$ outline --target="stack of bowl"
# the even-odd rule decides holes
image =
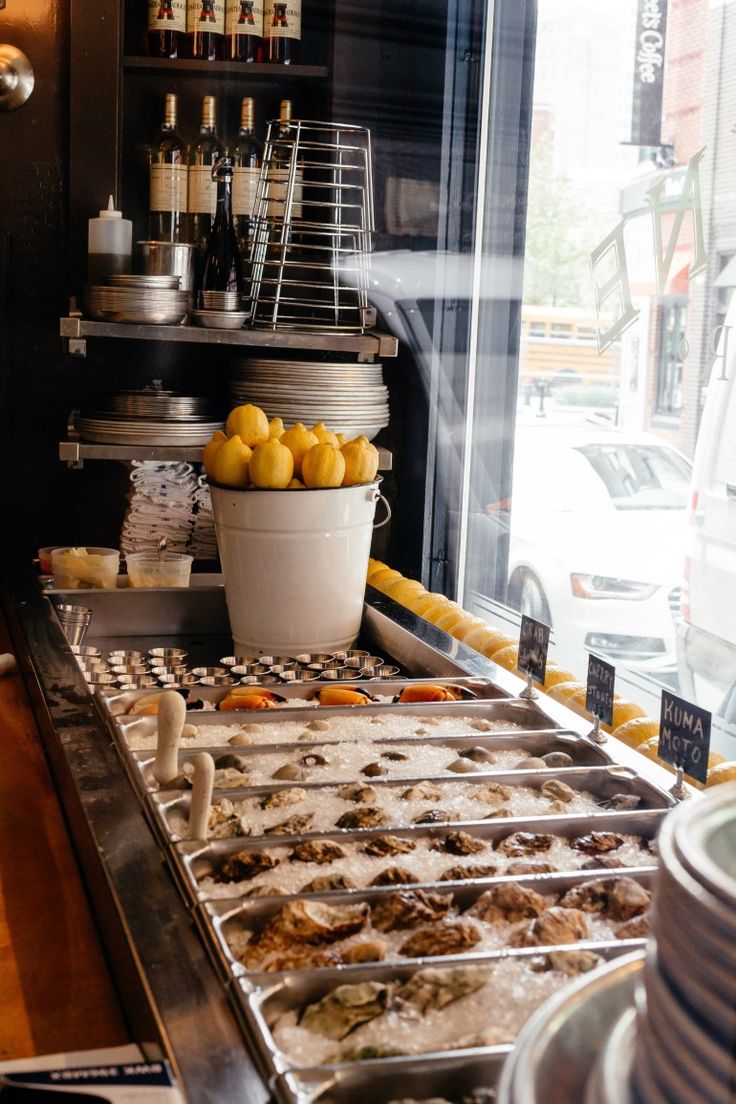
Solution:
[[[203,291],[200,294],[201,309],[192,311],[192,317],[196,324],[210,328],[225,329],[238,329],[242,327],[248,315],[242,309],[242,301],[241,294],[237,291]]]
[[[158,388],[137,390],[126,390],[99,400],[97,409],[74,413],[73,418],[76,429],[82,439],[95,443],[108,444],[188,446],[197,447],[206,444],[217,429],[223,428],[217,403],[206,397],[186,395]]]
[[[85,314],[92,319],[108,322],[153,325],[177,325],[185,321],[191,305],[190,292],[180,290],[179,276],[145,275],[132,275],[125,274],[109,276],[105,285],[85,287],[83,300]]]
[[[231,656],[222,658],[220,663],[244,684],[272,685],[281,682],[304,682],[319,679],[327,681],[347,681],[354,682],[359,679],[394,678],[399,672],[399,668],[385,663],[381,657],[371,655],[365,650],[351,650],[331,653],[303,653],[296,656]]]
[[[730,1104],[736,1096],[736,849],[736,784],[725,784],[699,800],[689,801],[666,819],[659,840],[660,861],[655,900],[654,932],[657,943],[649,948],[645,970],[646,999],[640,1002],[632,1083],[641,1104]]]
[[[66,604],[56,605],[56,614],[67,641],[72,645],[81,645],[88,629],[92,616],[92,609],[78,605]]]

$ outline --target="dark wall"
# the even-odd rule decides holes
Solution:
[[[65,507],[73,484],[57,457],[57,443],[64,430],[67,412],[68,373],[63,364],[57,322],[67,303],[67,133],[69,0],[30,0],[22,4],[9,4],[0,14],[0,41],[19,47],[28,55],[35,72],[35,88],[28,102],[17,111],[0,113],[0,231],[4,246],[2,252],[0,333],[1,421],[2,463],[0,471],[0,548],[6,557],[11,550],[63,539]]]

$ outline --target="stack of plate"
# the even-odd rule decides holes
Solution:
[[[280,416],[286,425],[299,421],[309,426],[322,420],[333,432],[340,432],[351,438],[363,434],[371,440],[389,423],[388,392],[383,382],[381,364],[332,363],[244,358],[233,364],[230,381],[230,398],[233,405],[252,403],[261,407],[269,417]]]
[[[157,325],[174,325],[184,322],[191,307],[190,293],[170,288],[143,286],[139,282],[153,277],[131,277],[132,282],[118,286],[95,286],[84,288],[84,310],[87,317],[106,322]]]
[[[121,391],[101,401],[99,409],[75,413],[73,417],[76,428],[82,439],[93,443],[108,444],[188,446],[195,447],[206,445],[217,429],[223,429],[222,422],[218,415],[218,404],[205,397],[187,396],[173,392],[150,388],[138,391],[132,390]]]
[[[139,419],[97,411],[81,413],[75,411],[73,418],[76,429],[81,439],[92,443],[143,446],[165,445],[173,447],[184,446],[199,447],[207,444],[216,430],[224,428],[221,420],[175,421],[169,424],[151,419]]]
[[[645,972],[646,1006],[641,1002],[632,1084],[640,1104],[733,1104],[736,1080],[736,900],[736,784],[726,784],[701,799],[689,801],[666,819],[659,840],[660,864],[655,901],[656,950],[650,947]]]

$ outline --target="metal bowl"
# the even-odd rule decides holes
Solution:
[[[356,672],[343,666],[336,669],[327,669],[322,671],[321,678],[330,681],[356,681]]]
[[[297,663],[307,665],[326,663],[334,659],[338,658],[336,654],[330,653],[304,653],[295,657]],[[341,656],[346,655],[348,653],[342,653]]]
[[[224,675],[208,676],[200,677],[198,681],[200,685],[211,686],[222,686],[233,685],[237,683],[237,679],[229,675]]]
[[[183,662],[188,656],[188,652],[179,648],[155,648],[148,651],[148,655],[151,660],[162,661],[160,665],[171,664],[171,661]]]
[[[191,673],[199,678],[225,676],[229,673],[225,667],[215,666],[209,667],[197,667],[193,668]]]
[[[249,674],[240,679],[240,685],[276,685],[281,681],[276,675],[268,674]]]
[[[99,658],[101,655],[101,651],[98,647],[91,646],[71,645],[71,651],[75,656],[80,657]]]
[[[345,654],[347,658],[367,658],[371,654],[367,651],[363,650],[348,650]]]
[[[108,653],[108,658],[111,663],[124,663],[141,661],[145,660],[145,652],[134,650],[115,650]]]
[[[229,312],[236,311],[241,307],[241,294],[237,291],[207,291],[203,290],[200,294],[202,305],[205,310],[218,312],[225,311]]]
[[[199,681],[197,677],[189,673],[180,673],[182,674],[167,676],[158,676],[158,680],[164,687],[169,688],[197,684]]]
[[[125,683],[128,687],[143,688],[149,688],[158,686],[158,680],[151,676],[146,674],[125,674],[116,676],[120,683]]]
[[[396,666],[384,664],[370,668],[371,672],[370,677],[381,678],[392,678],[398,676],[400,673],[400,668]]]
[[[305,682],[312,681],[319,678],[319,673],[306,670],[293,668],[281,671],[278,677],[284,682]]]
[[[234,330],[242,328],[248,316],[246,311],[230,310],[226,311],[214,310],[193,310],[190,315],[195,324],[209,328]]]
[[[104,278],[105,285],[116,287],[130,287],[160,290],[180,290],[180,277],[175,275],[127,274],[113,274]]]
[[[384,664],[384,659],[381,657],[367,655],[366,657],[360,656],[350,657],[345,660],[345,666],[354,669],[360,669],[367,667],[373,668]]]
[[[171,675],[172,676],[179,676],[188,673],[188,669],[186,665],[177,665],[175,666],[157,666],[151,667],[151,673],[158,677]]]
[[[251,667],[260,662],[260,658],[256,656],[229,656],[220,658],[219,663],[225,667],[232,669],[238,667]]]

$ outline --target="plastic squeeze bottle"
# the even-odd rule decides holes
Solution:
[[[99,217],[90,219],[88,225],[88,283],[92,286],[102,284],[107,276],[131,272],[132,240],[132,221],[122,217],[122,212],[115,209],[114,200],[110,195],[107,210],[100,210]]]

